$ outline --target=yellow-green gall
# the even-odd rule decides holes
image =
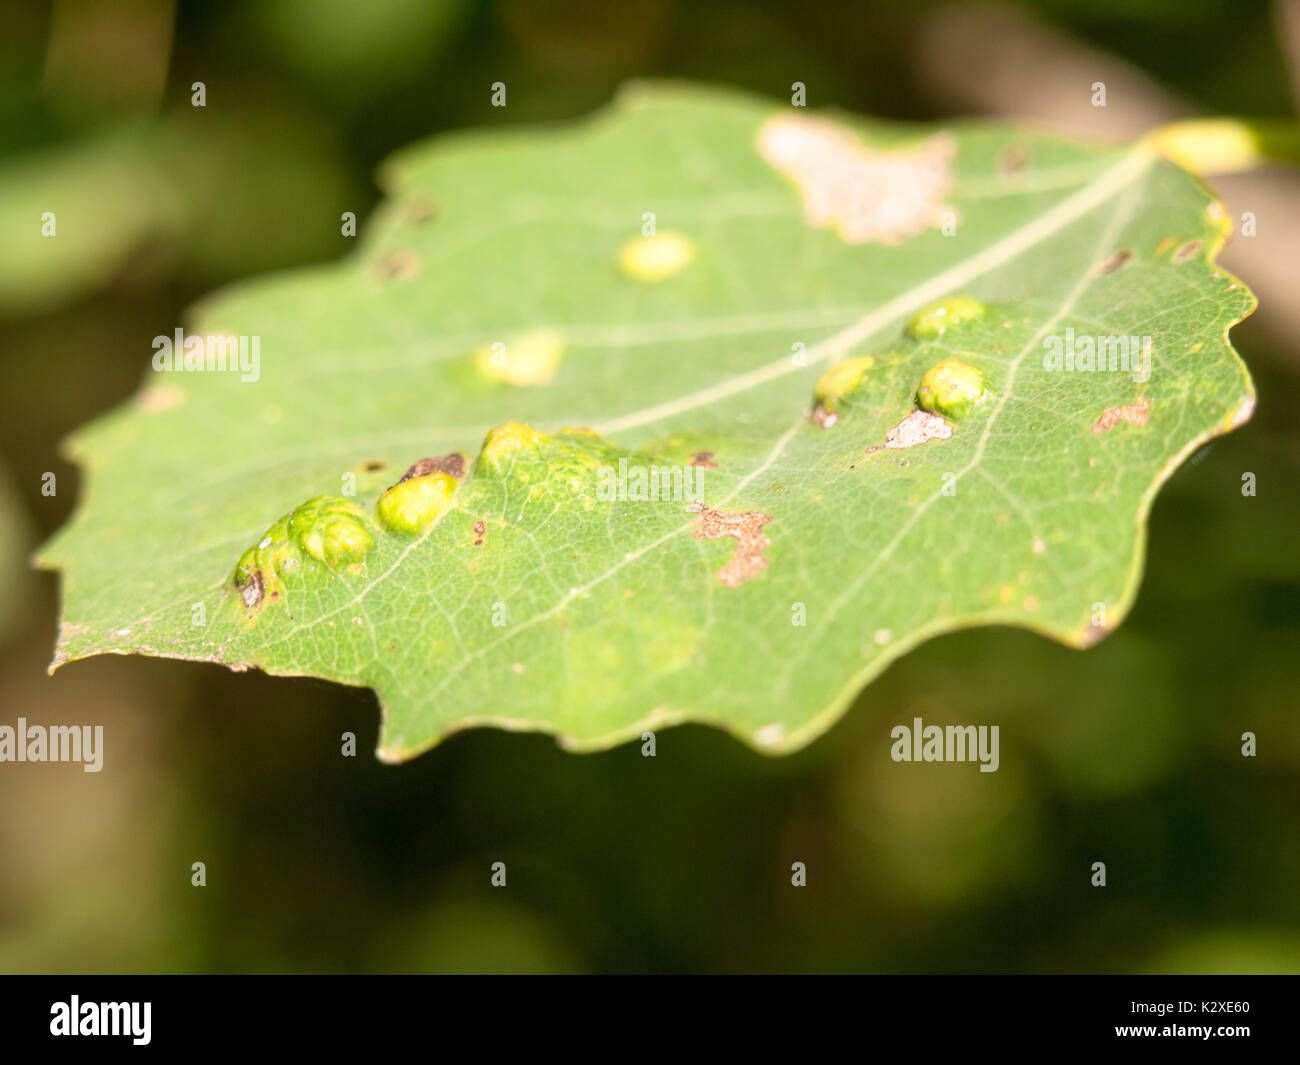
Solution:
[[[241,555],[232,577],[246,609],[259,609],[265,602],[279,599],[285,592],[283,577],[302,568],[305,556],[333,569],[362,560],[374,544],[365,515],[354,503],[341,497],[319,496],[305,502],[273,524],[255,545]]]
[[[923,377],[917,392],[917,403],[923,409],[953,419],[959,419],[967,415],[986,391],[984,374],[976,368],[958,360],[950,359],[941,361],[927,371]]]
[[[450,509],[459,482],[450,473],[439,470],[428,474],[404,479],[389,489],[380,497],[377,508],[378,518],[385,527],[395,532],[413,534],[422,533]]]
[[[629,238],[619,249],[617,259],[620,270],[633,279],[650,282],[660,282],[674,275],[691,263],[695,256],[695,247],[692,241],[678,233],[665,232],[654,235]]]
[[[860,387],[866,371],[874,365],[875,359],[870,354],[847,359],[833,366],[824,373],[814,388],[814,397],[819,404],[828,411],[836,411],[841,401]]]
[[[930,339],[941,336],[949,329],[966,322],[982,318],[987,310],[986,305],[968,296],[956,296],[931,304],[918,312],[908,321],[907,332],[915,339]]]
[[[287,522],[290,537],[308,556],[331,567],[335,567],[362,559],[373,544],[373,540],[367,528],[364,514],[356,504],[338,497],[320,496],[308,501],[293,511]]]
[[[480,455],[480,462],[490,469],[498,471],[522,451],[535,449],[544,443],[548,438],[525,424],[514,422],[507,422],[490,430],[485,438]]]

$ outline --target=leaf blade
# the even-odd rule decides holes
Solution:
[[[1211,263],[1227,225],[1195,180],[1143,149],[1093,150],[1003,129],[961,127],[951,200],[960,223],[953,238],[931,231],[892,245],[856,244],[807,224],[798,190],[760,158],[753,145],[772,109],[702,91],[644,89],[586,127],[560,134],[467,138],[397,158],[397,198],[352,261],[231,291],[201,311],[199,328],[264,338],[261,380],[185,374],[181,406],[118,412],[76,438],[92,484],[82,515],[45,550],[44,563],[65,569],[66,614],[55,663],[108,650],[200,658],[375,688],[385,709],[381,756],[398,761],[474,724],[553,732],[572,749],[596,749],[681,720],[715,723],[764,751],[794,750],[831,725],[867,681],[921,639],[970,624],[1015,623],[1080,646],[1096,639],[1092,604],[1105,604],[1111,629],[1131,603],[1140,571],[1145,518],[1160,482],[1199,444],[1234,425],[1254,398],[1248,375],[1225,336],[1254,305],[1248,292]],[[728,537],[697,541],[698,518],[677,501],[585,507],[542,471],[532,485],[471,475],[466,502],[411,542],[383,536],[360,574],[335,574],[299,589],[284,610],[246,627],[228,580],[235,559],[278,516],[353,472],[364,509],[416,458],[474,447],[493,423],[591,426],[612,443],[596,457],[687,463],[695,450],[715,454],[703,501],[719,510],[767,514],[766,569],[733,588],[715,578],[736,547]],[[1073,327],[1096,336],[1153,334],[1157,363],[1146,388],[1151,422],[1092,433],[1098,415],[1135,399],[1129,376],[1049,374],[1036,364],[1043,341]],[[916,381],[935,360],[975,355],[990,377],[990,401],[948,438],[903,451],[874,451],[911,408]],[[680,277],[652,287],[617,272],[617,249],[655,208],[659,225],[687,232],[700,252]],[[475,377],[474,352],[499,340],[507,351],[539,330],[556,330],[566,348],[552,379],[530,388]],[[865,401],[828,430],[806,419],[813,383],[828,365],[867,349],[881,355]],[[983,298],[995,312],[976,332],[914,343],[901,334],[907,315],[958,290]],[[185,450],[224,450],[214,472],[188,477]],[[907,143],[917,133],[855,123],[867,143]],[[394,279],[384,266],[403,253],[418,262],[418,276]],[[1009,174],[1000,162],[1026,145],[1034,164]],[[186,621],[195,602],[214,620],[198,629]],[[1121,248],[1133,253],[1121,269],[1099,273]],[[412,209],[438,201],[431,224]],[[159,484],[178,494],[160,506]]]

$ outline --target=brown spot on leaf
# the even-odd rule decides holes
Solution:
[[[1111,430],[1121,423],[1127,423],[1143,427],[1147,425],[1149,418],[1150,401],[1145,399],[1133,405],[1111,407],[1105,410],[1099,418],[1091,425],[1091,433],[1098,434]]]
[[[387,463],[381,460],[369,460],[362,465],[365,472],[379,472],[387,467]]]
[[[1172,257],[1174,262],[1182,263],[1194,257],[1199,251],[1202,243],[1198,240],[1191,240],[1179,247]]]
[[[718,468],[718,464],[714,459],[714,452],[702,450],[691,453],[690,465],[694,467],[712,469]]]
[[[1228,427],[1229,431],[1235,430],[1249,421],[1253,415],[1256,404],[1255,398],[1251,397],[1243,401],[1229,418]]]
[[[1112,273],[1125,265],[1134,258],[1134,253],[1128,249],[1122,249],[1117,251],[1101,264],[1094,268],[1091,276],[1098,277]]]
[[[1100,643],[1110,632],[1109,628],[1103,625],[1089,624],[1078,631],[1076,639],[1079,649],[1088,649]]]
[[[884,149],[865,146],[851,129],[823,119],[785,114],[769,119],[759,130],[757,147],[762,159],[800,186],[806,222],[814,228],[836,227],[846,244],[878,243],[896,244],[940,223],[940,203],[950,188],[956,139],[942,132],[906,148]]]
[[[456,452],[443,456],[427,457],[419,460],[410,466],[399,480],[399,484],[411,479],[424,476],[437,472],[443,472],[459,480],[464,478],[466,459],[463,454]]]
[[[475,535],[473,546],[482,546],[485,541],[486,523],[481,519],[475,521],[473,525],[473,531]]]
[[[421,268],[420,259],[411,251],[399,251],[393,253],[381,260],[378,267],[381,278],[387,280],[409,280],[419,275]]]
[[[915,409],[898,424],[887,432],[884,444],[866,449],[867,455],[885,449],[906,449],[933,439],[947,439],[952,436],[953,428],[942,416],[925,410]]]
[[[736,553],[716,575],[719,580],[731,587],[735,587],[761,572],[768,564],[762,553],[771,541],[760,529],[773,519],[758,511],[725,512],[696,501],[686,508],[700,516],[693,534],[697,540],[706,540],[729,536],[737,541]]]
[[[265,599],[265,585],[263,576],[260,570],[254,570],[250,576],[249,580],[241,587],[240,592],[241,599],[245,607],[250,610],[259,607]]]
[[[813,424],[823,429],[828,429],[838,422],[839,417],[838,413],[830,411],[823,405],[819,403],[811,412],[810,419]]]
[[[1000,156],[998,162],[998,169],[1005,176],[1015,176],[1024,170],[1028,161],[1028,155],[1026,150],[1022,145],[1016,144],[1007,148]]]

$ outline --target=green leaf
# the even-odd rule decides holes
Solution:
[[[103,651],[181,657],[374,688],[384,709],[380,757],[400,761],[471,725],[553,732],[572,749],[602,748],[672,722],[712,722],[765,751],[792,751],[827,729],[873,675],[926,637],[972,625],[1017,624],[1083,648],[1114,627],[1132,604],[1142,565],[1146,518],[1158,487],[1196,447],[1246,421],[1254,404],[1251,381],[1225,335],[1254,305],[1250,292],[1212,263],[1229,230],[1223,210],[1196,180],[1144,146],[1098,149],[996,125],[903,128],[840,116],[830,120],[714,90],[637,85],[597,118],[567,130],[453,136],[401,153],[385,172],[392,200],[367,226],[358,253],[334,265],[238,286],[201,307],[191,331],[260,338],[260,372],[155,373],[138,399],[75,436],[88,481],[78,516],[44,551],[43,564],[64,570],[65,611],[54,665]],[[1151,337],[1149,374],[1047,369],[1053,346],[1090,337]],[[685,468],[701,499],[607,500],[611,473],[657,467]]]

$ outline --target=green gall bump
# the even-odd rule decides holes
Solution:
[[[494,472],[499,472],[508,465],[520,452],[536,450],[549,438],[524,424],[515,422],[506,422],[488,432],[483,444],[480,456],[481,463]]]
[[[238,561],[232,578],[246,608],[253,611],[284,594],[283,577],[302,567],[305,557],[334,569],[349,563],[361,561],[373,544],[364,513],[353,503],[340,497],[318,496],[302,504],[273,524],[254,546],[245,551]]]
[[[258,569],[258,549],[254,546],[243,553],[237,563],[233,578],[236,585],[241,587],[248,584],[253,574]]]
[[[970,413],[976,403],[986,392],[984,375],[976,368],[958,360],[942,360],[925,373],[917,392],[917,402],[922,409],[953,419],[959,419]]]
[[[333,568],[361,560],[373,544],[373,539],[367,529],[364,513],[354,503],[338,497],[320,496],[298,507],[288,518],[289,537],[310,557]]]
[[[814,397],[819,404],[828,411],[836,411],[841,401],[859,388],[866,372],[874,365],[875,359],[871,354],[848,359],[833,366],[825,372],[814,387]]]
[[[946,330],[966,322],[982,318],[987,310],[986,305],[968,296],[956,296],[932,304],[916,313],[907,324],[907,331],[914,339],[929,339],[942,336]]]
[[[386,491],[378,501],[377,514],[382,525],[395,532],[413,534],[422,533],[450,509],[458,483],[452,475],[442,470],[404,480]]]

